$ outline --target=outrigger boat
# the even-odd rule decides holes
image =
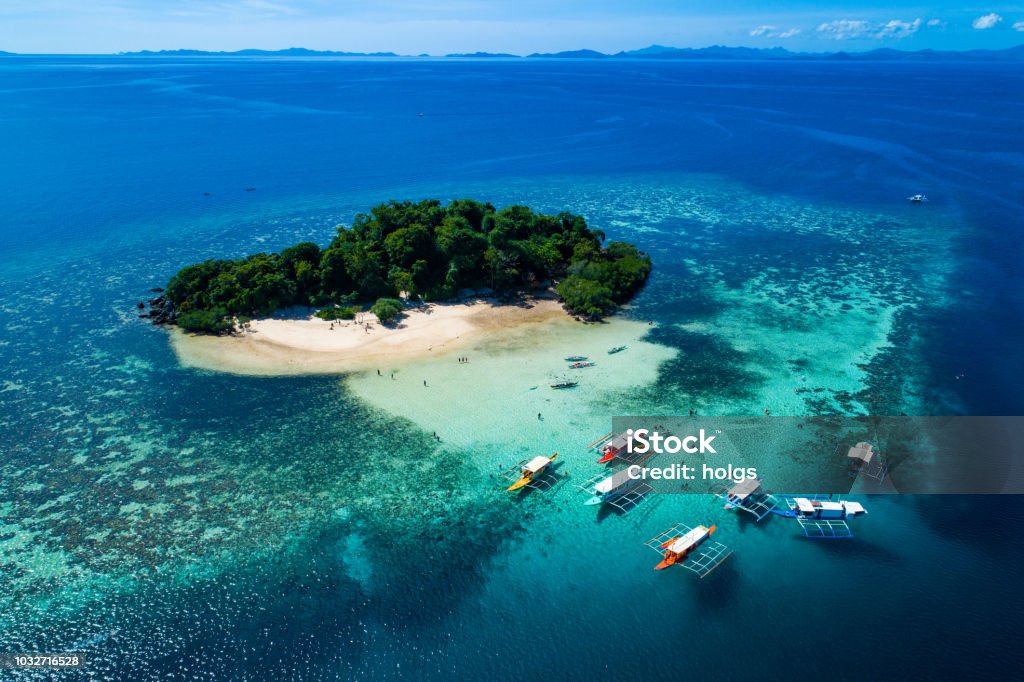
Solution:
[[[604,464],[609,462],[623,454],[626,453],[628,444],[628,435],[624,432],[614,436],[613,432],[608,434],[600,440],[590,446],[590,449],[600,452],[601,456],[597,461],[598,464]]]
[[[568,362],[574,362],[585,361],[589,358],[586,356],[575,355],[564,358]]]
[[[867,511],[860,503],[842,500],[834,500],[814,495],[803,495],[799,496],[784,496],[787,502],[788,510],[773,509],[771,513],[788,518],[795,518],[804,534],[807,538],[852,538],[853,534],[847,522],[850,519],[866,515]]]
[[[557,458],[558,454],[557,452],[550,457],[537,456],[525,463],[522,467],[520,473],[520,478],[512,483],[505,491],[510,492],[515,491],[527,486],[532,482],[541,477],[547,472],[552,463]]]
[[[597,364],[593,362],[580,362],[575,362],[570,365],[570,368],[574,369],[578,369],[592,367]]]
[[[578,386],[579,382],[575,381],[562,381],[549,385],[553,389],[565,389],[572,388]]]
[[[762,480],[755,478],[747,478],[739,482],[721,484],[709,491],[714,495],[725,501],[724,509],[729,510],[733,509],[750,513],[755,517],[756,521],[760,521],[779,505],[779,500],[773,495],[764,491],[762,487]]]
[[[727,546],[709,538],[716,530],[716,526],[703,526],[691,527],[684,523],[678,523],[643,543],[660,555],[662,560],[653,569],[662,570],[671,566],[678,566],[692,572],[703,579],[733,554]]]
[[[928,198],[922,194],[916,194],[906,198],[909,201],[915,203],[920,203],[927,202]]]
[[[802,497],[793,497],[789,503],[789,510],[784,512],[775,512],[783,516],[808,520],[846,520],[850,518],[856,518],[867,514],[866,509],[858,502],[840,500],[836,501],[825,500]]]
[[[608,504],[617,508],[624,513],[630,511],[644,501],[646,495],[653,491],[653,487],[643,479],[630,477],[628,467],[609,475],[599,474],[580,485],[580,489],[590,496],[584,504],[590,506]]]
[[[587,447],[586,449],[599,453],[601,457],[597,460],[597,464],[605,464],[617,459],[629,464],[639,464],[654,455],[653,449],[646,452],[631,452],[629,447],[630,437],[626,431],[616,435],[614,432],[609,432]],[[672,433],[665,431],[664,436]]]
[[[609,355],[618,353],[623,351],[627,349],[629,347],[624,345],[622,346],[618,346],[610,349],[608,352]]]
[[[690,530],[681,536],[672,538],[660,544],[660,548],[665,550],[662,561],[654,567],[654,570],[663,570],[675,564],[684,562],[694,550],[698,547],[716,531],[717,527],[713,525],[709,528],[702,525]]]

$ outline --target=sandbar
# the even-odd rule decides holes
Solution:
[[[277,376],[345,373],[384,368],[427,357],[450,354],[470,343],[511,333],[529,333],[534,327],[576,323],[555,299],[537,298],[509,304],[487,299],[425,305],[408,309],[402,318],[388,325],[381,324],[371,313],[364,313],[355,321],[327,321],[314,317],[312,309],[292,309],[268,318],[251,320],[245,329],[232,335],[218,336],[190,334],[173,327],[170,342],[182,366],[245,375]]]

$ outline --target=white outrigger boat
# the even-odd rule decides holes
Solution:
[[[808,495],[810,496],[787,496],[788,510],[773,510],[772,513],[797,520],[806,537],[815,538],[847,538],[853,536],[848,524],[848,520],[866,515],[868,511],[858,502],[843,500],[824,499],[820,496]]]
[[[920,194],[916,194],[906,198],[907,200],[913,203],[921,203],[929,201],[926,195]]]
[[[820,520],[845,520],[851,518],[856,518],[867,514],[866,509],[858,502],[840,500],[836,501],[813,499],[802,497],[798,497],[791,499],[790,508],[797,518]]]
[[[630,477],[628,467],[609,475],[600,474],[590,479],[581,485],[579,489],[591,496],[586,500],[585,505],[598,505],[609,504],[625,512],[629,511],[639,505],[644,499],[647,494],[653,491],[653,487],[642,479]]]

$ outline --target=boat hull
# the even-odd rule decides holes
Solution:
[[[515,491],[521,489],[530,483],[531,479],[526,477],[522,477],[516,481],[506,489],[506,492],[510,492]]]

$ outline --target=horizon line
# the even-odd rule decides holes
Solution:
[[[717,48],[727,50],[742,50],[761,53],[782,52],[795,56],[805,56],[851,54],[866,54],[880,51],[906,54],[925,53],[943,53],[960,54],[980,52],[1004,52],[1024,48],[1024,43],[1007,47],[992,48],[940,49],[933,48],[903,49],[892,47],[872,47],[858,50],[812,51],[794,51],[779,45],[767,47],[755,47],[714,43],[698,47],[677,47],[652,44],[646,47],[614,52],[603,52],[589,48],[579,48],[560,50],[553,52],[533,52],[526,54],[480,50],[471,52],[453,52],[442,54],[403,54],[386,50],[362,51],[351,51],[339,49],[323,49],[294,46],[276,49],[252,47],[229,50],[216,50],[196,48],[174,48],[127,50],[112,52],[10,52],[0,49],[0,56],[144,56],[188,52],[211,56],[246,56],[239,53],[257,52],[269,55],[293,51],[311,53],[307,56],[346,56],[376,58],[470,58],[477,56],[495,58],[522,59],[538,56],[552,56],[583,53],[593,53],[605,58],[635,56],[650,60],[655,53],[646,52],[654,48],[663,53],[710,50]]]

